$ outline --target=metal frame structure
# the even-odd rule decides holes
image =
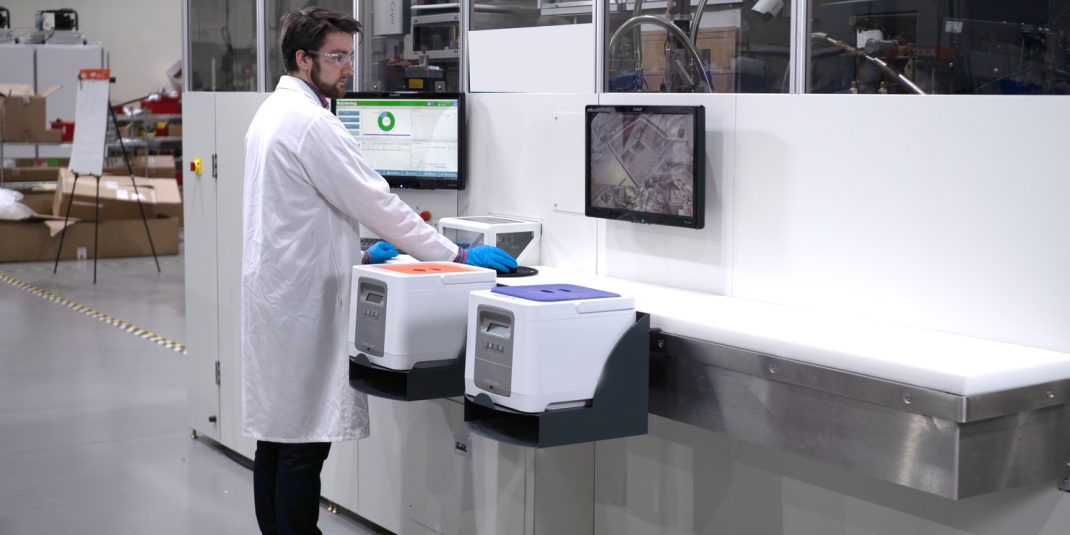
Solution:
[[[792,0],[791,9],[792,25],[790,59],[791,69],[789,94],[801,94],[806,92],[807,54],[809,47],[808,15],[809,7],[806,0]],[[605,93],[605,0],[592,0],[592,22],[594,26],[596,69],[594,93]],[[266,36],[263,31],[266,13],[264,0],[258,0],[257,5],[257,60],[258,91],[263,92],[271,90],[267,78],[266,56],[267,50]],[[461,0],[462,7],[460,11],[462,36],[461,40],[460,91],[469,92],[468,35],[470,27],[470,0]],[[182,8],[183,87],[190,87],[191,77],[190,71],[189,14],[189,0],[184,0]],[[365,46],[370,41],[366,40],[359,45],[360,54],[354,58],[354,74],[352,90],[359,91],[365,73],[361,70],[370,64],[371,52],[369,47]],[[363,10],[367,7],[361,0],[353,0],[353,12],[359,21],[365,19]]]

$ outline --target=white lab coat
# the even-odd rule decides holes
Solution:
[[[258,110],[246,135],[243,229],[244,238],[241,300],[243,368],[243,434],[254,439],[278,442],[331,442],[368,436],[367,399],[348,384],[347,323],[351,267],[360,263],[361,254],[358,222],[420,260],[453,260],[458,248],[433,229],[391,192],[385,180],[365,163],[354,140],[331,111],[324,109],[312,89],[298,78],[283,75],[275,91]]]

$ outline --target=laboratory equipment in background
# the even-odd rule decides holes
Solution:
[[[0,44],[13,43],[17,42],[16,37],[10,26],[10,11],[6,8],[0,5]]]
[[[439,0],[407,0],[395,1],[378,0],[362,3],[360,20],[365,23],[365,38],[362,44],[363,71],[361,79],[363,89],[373,91],[408,91],[455,92],[464,90],[461,73],[463,38],[462,3]]]
[[[634,298],[570,284],[541,285],[502,287],[471,292],[468,302],[468,332],[465,367],[465,394],[470,397],[486,395],[498,406],[526,413],[539,413],[556,409],[583,407],[593,398],[606,362],[617,343],[636,320]]]
[[[464,189],[466,178],[466,164],[465,101],[463,93],[424,93],[408,92],[378,93],[354,92],[332,101],[332,109],[356,141],[367,163],[383,176],[392,187],[426,189]]]
[[[790,67],[791,9],[789,0],[747,0],[739,2],[708,2],[704,0],[669,0],[665,3],[621,0],[605,0],[605,45],[604,50],[605,90],[611,92],[733,92],[784,93],[790,90]]]
[[[43,10],[35,12],[34,29],[25,40],[26,44],[87,44],[86,36],[79,31],[78,16],[77,11],[67,8],[62,9],[55,9]]]
[[[588,105],[586,109],[585,212],[587,216],[640,223],[665,225],[701,229],[704,225],[705,197],[705,109],[701,106],[610,106]]]
[[[496,282],[495,271],[451,262],[426,262],[421,263],[354,266],[352,274],[349,334],[351,356],[365,355],[371,364],[394,370],[410,370],[419,363],[457,360],[464,354],[468,298],[469,292],[493,288]]]
[[[454,243],[465,249],[482,245],[491,245],[501,249],[516,259],[518,264],[525,266],[537,265],[541,263],[540,251],[541,245],[541,223],[501,216],[442,217],[439,221],[439,231]]]
[[[811,0],[812,16],[808,91],[816,93],[935,94],[1070,94],[1070,11],[1065,2],[980,0],[963,3],[950,0],[880,0],[869,2],[829,2]]]
[[[437,92],[442,92],[446,91],[445,71],[440,66],[429,64],[427,54],[421,53],[417,64],[405,67],[404,73],[406,89],[415,91],[420,90],[429,90]]]

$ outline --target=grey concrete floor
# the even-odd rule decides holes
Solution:
[[[256,533],[251,471],[202,441],[193,440],[187,423],[184,355],[16,287],[0,281],[0,535]],[[157,273],[151,258],[100,260],[97,285],[92,284],[92,261],[61,262],[58,275],[51,275],[52,263],[0,263],[0,272],[176,341],[185,343],[183,267],[181,255],[160,258],[162,273]],[[320,527],[327,534],[374,534],[353,519],[321,510]]]

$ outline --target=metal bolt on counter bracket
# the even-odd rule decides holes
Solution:
[[[665,345],[665,340],[663,339],[659,339],[657,342],[657,347],[660,349],[664,349]]]
[[[908,405],[912,403],[912,394],[909,392],[907,392],[903,394],[902,399],[904,403]]]
[[[1055,394],[1054,390],[1048,390],[1046,393],[1048,399],[1053,399],[1055,398]]]
[[[778,370],[776,366],[774,365],[770,365],[768,368],[769,373],[772,374],[776,374]]]

